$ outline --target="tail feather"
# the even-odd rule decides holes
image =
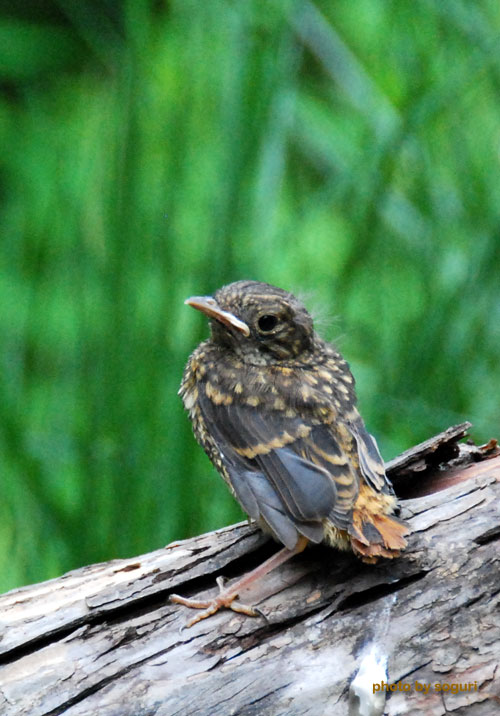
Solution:
[[[352,526],[350,532],[353,551],[364,561],[370,563],[376,562],[379,557],[392,558],[399,556],[400,552],[408,545],[405,537],[411,532],[405,523],[392,515],[365,513],[354,510]]]

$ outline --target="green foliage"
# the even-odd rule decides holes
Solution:
[[[183,306],[183,299],[246,276],[304,293],[323,318],[335,320],[320,331],[340,344],[357,377],[362,412],[387,458],[453,423],[471,418],[478,441],[498,435],[498,357],[500,350],[499,218],[499,6],[494,0],[423,2],[392,0],[290,0],[270,3],[259,0],[173,0],[169,3],[68,2],[13,4],[0,18],[0,302],[2,400],[0,406],[0,590],[49,577],[90,562],[136,554],[241,518],[241,513],[195,442],[176,393],[187,355],[208,331],[201,316]]]

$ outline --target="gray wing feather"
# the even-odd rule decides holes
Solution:
[[[251,459],[238,453],[238,449],[250,448],[262,442],[267,443],[275,436],[279,438],[286,432],[293,434],[303,422],[300,418],[284,418],[278,412],[263,416],[260,411],[245,405],[216,405],[205,396],[201,396],[199,405],[210,432],[216,443],[236,496],[247,513],[256,521],[262,518],[269,526],[278,539],[290,549],[294,547],[299,536],[303,535],[314,542],[320,542],[323,537],[322,520],[330,515],[335,505],[336,487],[327,470],[302,457],[296,452],[301,446],[300,438],[285,447],[270,450]]]

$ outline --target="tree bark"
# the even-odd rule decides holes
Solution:
[[[408,549],[397,559],[366,566],[352,555],[321,546],[307,549],[243,594],[240,601],[257,605],[268,619],[247,617],[225,610],[191,628],[179,631],[193,611],[168,602],[170,592],[201,598],[214,594],[216,575],[237,578],[278,549],[254,527],[243,523],[171,545],[146,555],[84,567],[51,581],[14,590],[0,597],[0,713],[4,716],[79,716],[96,713],[100,716],[256,715],[419,714],[435,716],[448,713],[491,716],[500,706],[500,519],[500,457],[494,440],[482,448],[456,446],[467,427],[459,426],[432,450],[416,446],[413,457],[388,464],[399,492],[427,493],[402,502],[402,516],[412,528]]]

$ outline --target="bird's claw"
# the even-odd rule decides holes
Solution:
[[[169,595],[169,602],[180,604],[189,608],[200,609],[204,610],[188,621],[181,629],[189,628],[200,621],[216,613],[222,607],[227,608],[239,613],[254,617],[259,616],[264,616],[260,609],[236,601],[238,593],[230,588],[225,589],[224,585],[226,581],[224,577],[220,576],[215,580],[219,589],[219,595],[209,600],[199,600],[186,598],[176,594]]]
[[[219,588],[219,593],[222,593],[225,587],[227,580],[224,576],[221,575],[216,578],[216,583]]]

